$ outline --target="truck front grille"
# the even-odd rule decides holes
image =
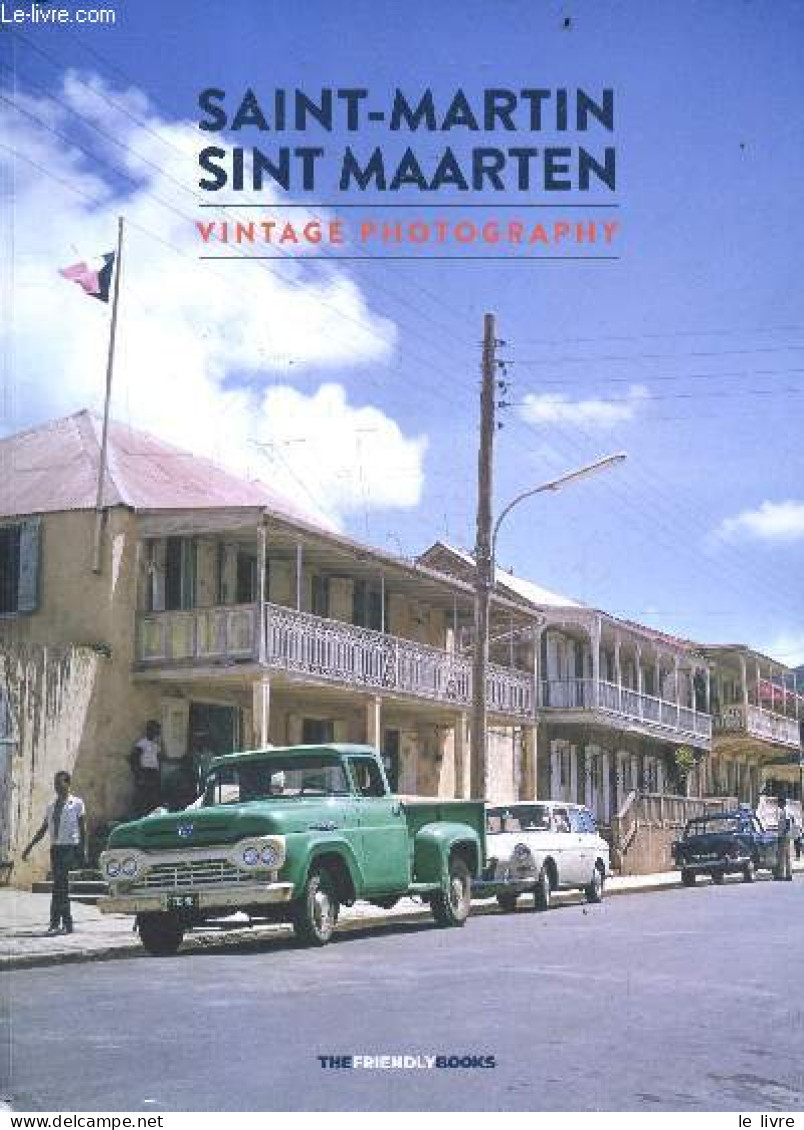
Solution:
[[[194,889],[224,884],[254,882],[254,876],[237,867],[227,858],[215,859],[193,860],[158,864],[152,867],[132,884],[132,891],[169,891]]]

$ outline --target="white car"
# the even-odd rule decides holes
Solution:
[[[608,843],[598,834],[594,817],[590,810],[580,805],[549,801],[537,801],[487,807],[487,862],[482,879],[473,884],[473,894],[477,897],[494,896],[503,910],[514,911],[519,894],[533,894],[536,909],[548,910],[555,890],[581,889],[589,902],[599,903],[603,897],[605,880],[610,872],[610,852]]]

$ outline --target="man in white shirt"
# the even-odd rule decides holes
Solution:
[[[42,825],[21,855],[25,861],[33,848],[49,831],[52,885],[49,933],[73,933],[73,926],[69,898],[69,871],[84,862],[87,839],[84,801],[70,792],[71,776],[69,772],[63,770],[56,773],[54,779],[55,799],[48,804]]]
[[[136,742],[132,748],[129,759],[135,782],[137,815],[146,815],[161,804],[161,783],[160,764],[163,759],[163,753],[161,745],[161,726],[156,720],[149,720],[145,727],[145,735]]]

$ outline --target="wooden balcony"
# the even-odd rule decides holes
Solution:
[[[261,633],[258,604],[137,614],[137,665],[141,669],[205,666],[249,662],[294,676],[446,704],[468,710],[472,701],[472,660],[432,646],[272,604],[265,604]],[[529,673],[490,664],[487,685],[489,713],[533,721],[535,713],[533,678]]]
[[[712,731],[712,720],[710,716],[675,702],[658,698],[608,681],[576,678],[543,680],[540,689],[540,707],[548,711],[579,715],[581,721],[595,715],[604,724],[615,725],[622,724],[653,736],[664,736],[674,741],[688,742],[698,747],[709,748]]]
[[[723,707],[713,721],[717,733],[732,736],[742,736],[757,739],[790,749],[797,749],[801,747],[800,724],[798,720],[752,705],[733,704]]]

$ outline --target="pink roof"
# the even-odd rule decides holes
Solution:
[[[104,500],[105,506],[125,506],[137,510],[192,509],[258,507],[327,531],[334,528],[326,517],[293,503],[261,481],[246,481],[208,459],[182,450],[148,434],[110,420],[107,472]],[[95,509],[100,455],[101,421],[86,410],[70,416],[0,439],[0,515],[5,517],[62,511]]]

